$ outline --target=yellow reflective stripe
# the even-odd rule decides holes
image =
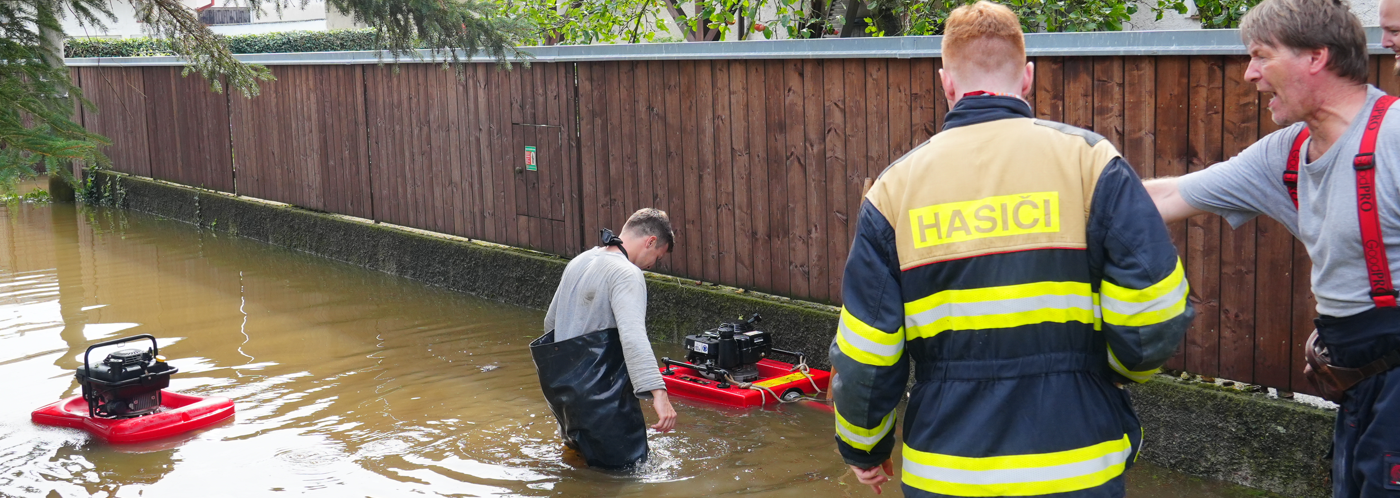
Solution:
[[[1120,301],[1136,303],[1145,303],[1159,299],[1176,289],[1181,281],[1184,280],[1184,268],[1179,258],[1177,258],[1175,269],[1167,277],[1145,289],[1137,290],[1119,286],[1106,281],[1103,282],[1102,291],[1104,295]]]
[[[1027,496],[1069,492],[1099,486],[1122,474],[1126,462],[1132,452],[1130,441],[1126,433],[1121,440],[1110,441],[1079,449],[1050,453],[977,458],[951,456],[917,451],[905,444],[903,451],[904,460],[903,477],[906,484],[933,493],[956,496]]]
[[[945,291],[905,304],[907,339],[930,338],[944,331],[1007,328],[1046,322],[1064,323],[1069,322],[1096,323],[1095,297],[1089,284],[1080,282],[1038,282],[1034,283],[974,289]]]
[[[842,353],[854,360],[864,364],[878,366],[890,366],[895,364],[903,354],[905,333],[902,327],[893,333],[886,333],[861,321],[843,307],[838,325],[837,342]]]
[[[842,416],[838,406],[836,411],[836,431],[839,437],[850,446],[868,452],[892,430],[895,419],[895,414],[893,410],[885,416],[878,427],[871,429],[866,429],[850,423]]]
[[[1133,371],[1124,366],[1113,351],[1111,345],[1108,348],[1108,354],[1110,365],[1115,371],[1132,380],[1139,383],[1145,382],[1160,369],[1156,368],[1144,371]]]
[[[1142,327],[1165,322],[1182,314],[1187,304],[1187,287],[1183,281],[1181,287],[1183,291],[1177,297],[1164,308],[1132,314],[1124,314],[1115,312],[1109,304],[1105,303],[1102,310],[1103,322],[1110,325],[1136,327]]]
[[[1102,286],[1103,302],[1103,318],[1105,322],[1112,325],[1141,327],[1161,323],[1174,318],[1184,312],[1189,294],[1189,286],[1184,276],[1184,268],[1178,258],[1175,270],[1162,280],[1143,290],[1135,290],[1123,287],[1104,281]]]

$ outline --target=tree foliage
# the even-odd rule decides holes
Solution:
[[[160,46],[186,59],[185,75],[193,72],[205,77],[215,91],[222,91],[225,84],[248,96],[258,95],[260,84],[273,78],[268,68],[240,63],[230,51],[229,40],[216,35],[198,21],[194,11],[182,5],[179,0],[0,0],[0,190],[12,187],[16,179],[34,175],[37,164],[66,176],[68,161],[99,165],[106,161],[99,148],[107,142],[70,120],[78,104],[97,111],[82,99],[80,90],[71,83],[56,42],[63,37],[60,18],[72,18],[87,31],[105,31],[106,23],[117,21],[112,10],[113,2],[129,2],[150,35],[161,40]],[[479,52],[501,61],[517,55],[515,45],[528,30],[525,21],[505,16],[494,0],[327,0],[327,7],[348,15],[373,29],[375,47],[389,50],[396,58],[403,54],[417,55],[415,48],[426,47],[448,62],[461,62]],[[254,11],[279,13],[292,6],[304,8],[310,0],[245,0]]]
[[[507,13],[513,17],[527,21],[531,27],[530,41],[540,45],[670,41],[668,23],[679,28],[686,41],[716,41],[730,38],[747,39],[752,36],[772,38],[783,32],[790,38],[813,38],[829,32],[832,19],[829,13],[834,2],[843,0],[710,0],[706,1],[664,0],[503,0]]]
[[[1217,29],[1238,28],[1240,22],[1247,11],[1254,6],[1258,4],[1260,0],[1193,0],[1197,8],[1197,13],[1204,29]],[[1166,11],[1175,11],[1181,14],[1185,14],[1190,10],[1184,0],[1160,0],[1158,6],[1153,9],[1157,14],[1157,20],[1161,19]]]

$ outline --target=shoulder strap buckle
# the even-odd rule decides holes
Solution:
[[[1354,169],[1358,171],[1368,170],[1374,168],[1375,163],[1374,158],[1374,152],[1363,152],[1356,155],[1353,162]]]

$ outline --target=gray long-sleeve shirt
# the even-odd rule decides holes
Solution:
[[[567,265],[545,318],[544,331],[555,331],[555,341],[563,341],[599,330],[618,328],[627,369],[636,394],[641,398],[649,398],[652,390],[665,389],[645,328],[647,293],[645,278],[641,270],[629,261],[622,253],[596,247],[578,255]]]

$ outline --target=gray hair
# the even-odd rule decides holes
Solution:
[[[1365,32],[1359,19],[1352,13],[1347,0],[1265,0],[1247,12],[1240,25],[1241,35],[1246,45],[1253,42],[1276,47],[1280,45],[1296,51],[1324,48],[1328,50],[1327,69],[1339,76],[1364,85],[1369,80],[1369,68]]]

